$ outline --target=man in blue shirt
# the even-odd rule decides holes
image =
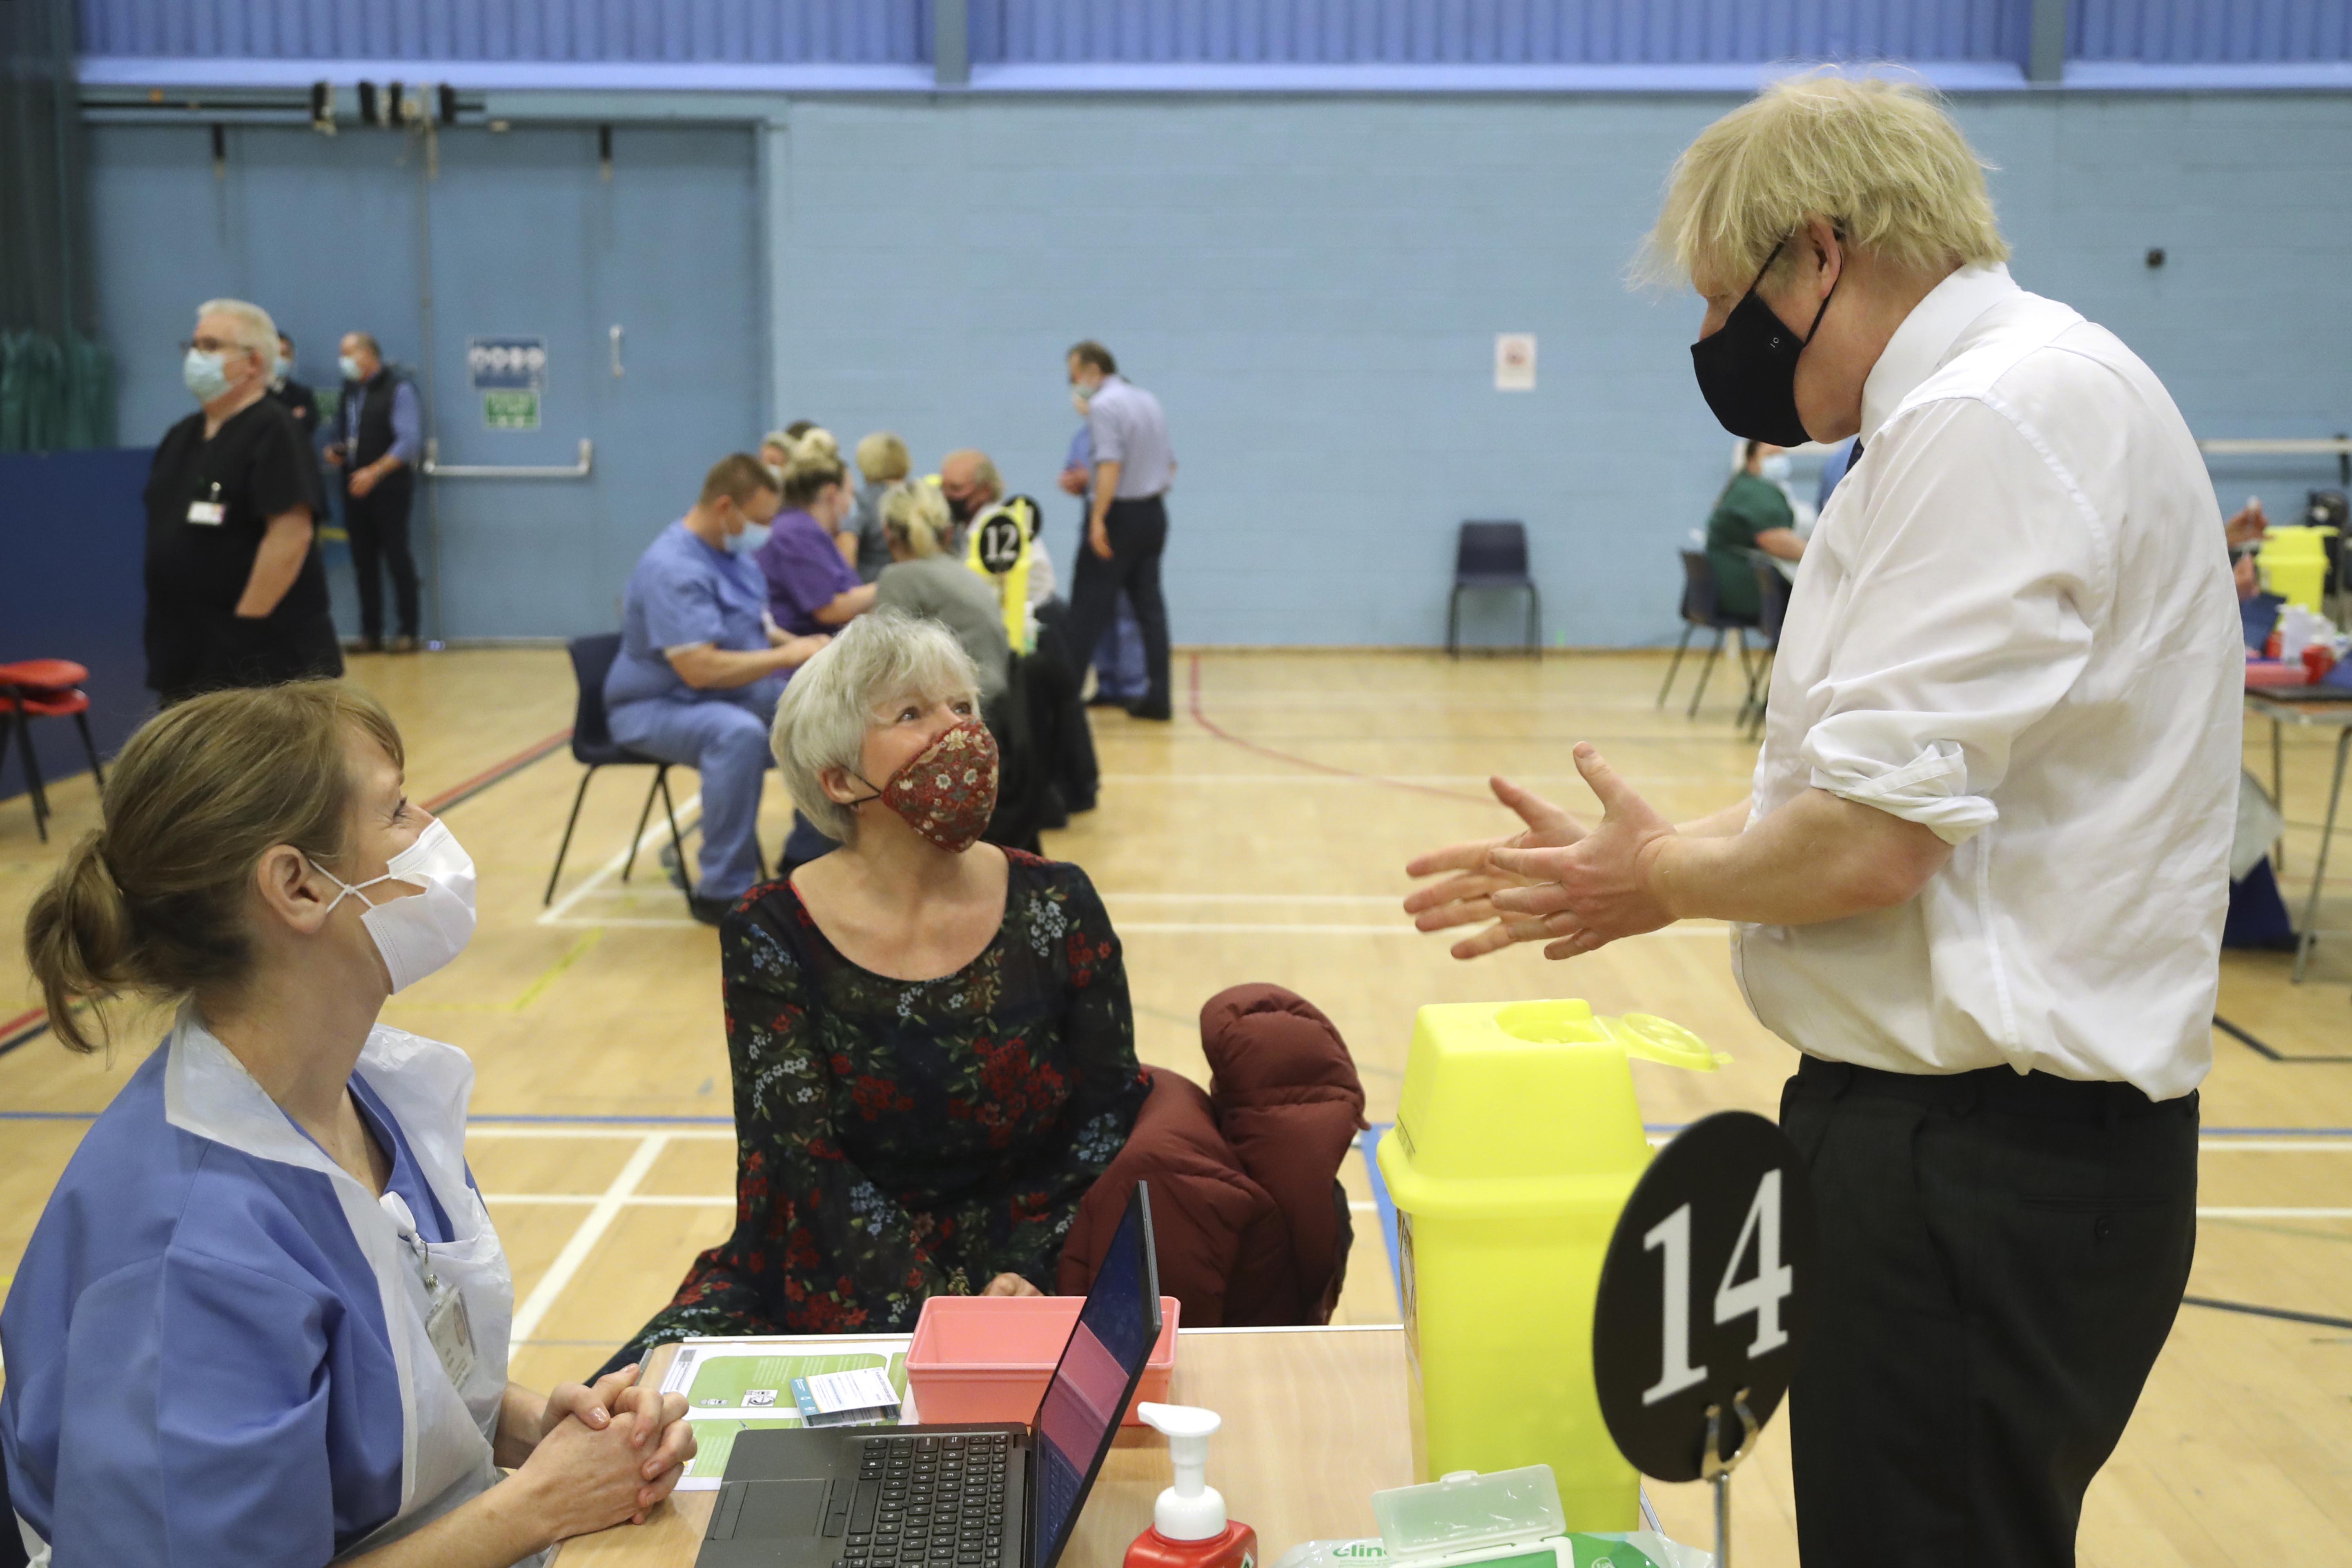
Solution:
[[[1172,481],[1175,463],[1161,407],[1155,397],[1119,376],[1112,354],[1102,344],[1088,340],[1074,346],[1066,356],[1071,387],[1087,403],[1094,481],[1087,529],[1073,574],[1067,652],[1078,677],[1115,616],[1117,597],[1123,591],[1133,606],[1144,643],[1148,692],[1128,710],[1136,718],[1162,721],[1171,719],[1170,634],[1160,580],[1160,561],[1167,542],[1168,521],[1162,498]]]
[[[642,555],[625,589],[623,646],[604,685],[609,724],[614,741],[646,754],[697,769],[700,776],[703,844],[699,880],[688,898],[697,918],[714,925],[758,879],[757,815],[769,752],[769,728],[788,675],[830,641],[825,636],[793,637],[775,628],[766,615],[767,584],[751,556],[782,506],[776,479],[757,458],[739,452],[710,469],[695,507],[659,534]]]

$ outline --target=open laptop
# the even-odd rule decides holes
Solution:
[[[697,1566],[702,1568],[1055,1568],[1163,1325],[1147,1187],[1139,1182],[1033,1422],[747,1431],[736,1438]]]

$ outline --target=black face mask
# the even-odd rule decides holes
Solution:
[[[971,496],[946,495],[942,492],[952,521],[960,526],[970,522],[977,510]]]
[[[1756,287],[1782,247],[1777,245],[1757,279],[1718,330],[1691,345],[1695,371],[1703,396],[1726,430],[1738,437],[1785,447],[1801,446],[1811,439],[1798,413],[1793,385],[1799,360],[1817,328],[1837,285],[1824,298],[1806,337],[1799,340],[1756,292]]]

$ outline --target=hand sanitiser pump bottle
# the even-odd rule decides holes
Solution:
[[[1176,1484],[1161,1492],[1155,1504],[1153,1524],[1135,1539],[1125,1555],[1125,1568],[1257,1568],[1257,1539],[1253,1527],[1228,1520],[1223,1494],[1204,1484],[1209,1438],[1222,1424],[1217,1414],[1199,1407],[1140,1403],[1135,1412],[1143,1421],[1168,1437]]]

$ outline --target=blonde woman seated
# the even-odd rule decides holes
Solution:
[[[682,1396],[634,1386],[635,1368],[542,1397],[506,1380],[513,1290],[505,1255],[463,1158],[472,1065],[460,1050],[377,1024],[386,997],[455,959],[474,929],[474,865],[445,826],[403,796],[401,740],[382,708],[357,689],[325,682],[210,693],[169,709],[133,735],[106,780],[102,826],[78,844],[27,914],[26,952],[60,1042],[88,1051],[104,1037],[73,1005],[129,990],[181,1002],[176,1025],[85,1133],[35,1229],[0,1319],[7,1371],[0,1423],[11,1500],[36,1561],[76,1564],[505,1568],[568,1536],[641,1517],[674,1487],[695,1447]]]
[[[1138,1062],[1120,947],[1093,887],[1080,869],[977,842],[995,802],[996,748],[978,715],[977,679],[969,657],[938,624],[880,610],[855,622],[798,672],[780,705],[773,732],[779,767],[799,809],[843,847],[748,898],[720,927],[720,949],[739,1144],[739,1210],[734,1236],[697,1260],[675,1299],[614,1362],[690,1335],[905,1331],[930,1294],[1033,1294],[1049,1290],[1079,1201],[1125,1144],[1149,1088]]]
[[[877,605],[941,622],[955,637],[976,668],[982,702],[992,705],[1005,688],[1010,658],[1003,612],[992,585],[953,553],[954,526],[944,495],[929,484],[898,485],[885,494],[879,510],[892,563],[877,577]]]

